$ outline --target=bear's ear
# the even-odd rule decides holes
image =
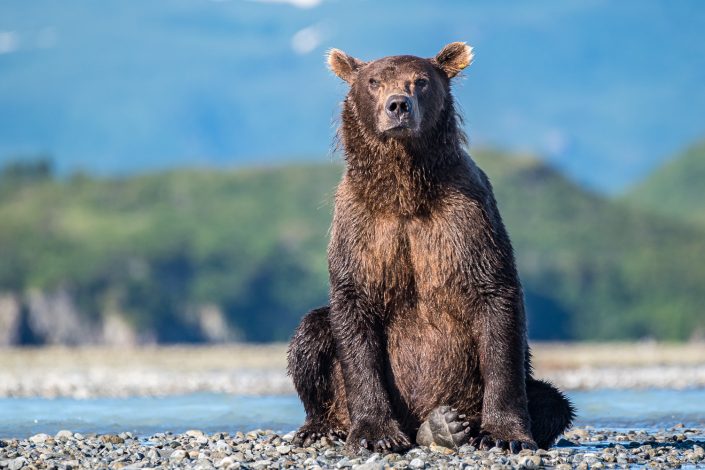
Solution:
[[[473,48],[465,43],[463,42],[454,42],[447,45],[438,53],[434,59],[437,64],[446,74],[448,78],[452,78],[469,65],[470,65],[473,59]]]
[[[327,56],[327,62],[330,69],[339,77],[348,83],[352,83],[358,71],[365,63],[349,55],[338,49],[333,48],[328,51]]]

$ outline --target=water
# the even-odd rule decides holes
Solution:
[[[180,432],[190,429],[199,429],[207,432],[249,430],[263,427],[286,433],[303,423],[304,411],[296,396],[249,397],[217,394],[194,394],[159,398],[93,399],[78,400],[74,399],[10,398],[0,399],[0,438],[25,437],[41,432],[53,434],[62,429],[85,433],[115,433],[127,431],[143,436],[165,431]],[[579,412],[576,424],[607,428],[624,428],[656,430],[682,423],[690,427],[705,427],[705,389],[683,391],[667,390],[607,390],[575,392],[569,394]]]

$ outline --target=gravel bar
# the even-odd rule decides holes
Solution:
[[[302,448],[291,444],[293,433],[281,435],[269,430],[257,430],[248,432],[206,434],[196,429],[181,434],[162,433],[147,437],[137,437],[128,432],[115,435],[83,435],[66,430],[60,431],[54,436],[38,434],[25,439],[0,440],[0,467],[15,470],[27,468],[69,469],[84,468],[191,468],[195,469],[342,468],[377,470],[388,468],[485,468],[493,470],[516,468],[596,469],[603,468],[698,468],[705,465],[705,429],[692,429],[678,426],[661,431],[619,431],[589,428],[573,428],[551,450],[523,451],[515,456],[496,448],[481,452],[467,445],[455,451],[436,446],[415,448],[403,454],[381,454],[367,452],[348,456],[344,451],[342,442],[324,440],[310,447]]]
[[[286,344],[244,345],[147,347],[124,349],[97,346],[76,348],[53,347],[0,349],[0,397],[88,398],[181,395],[201,392],[240,395],[285,395],[295,393],[290,379],[286,374]],[[705,344],[672,345],[656,343],[618,344],[583,344],[533,343],[534,364],[537,377],[546,379],[565,390],[622,389],[674,389],[705,388]]]
[[[290,395],[295,393],[291,380],[284,369],[217,369],[195,371],[165,370],[154,367],[137,366],[131,369],[126,368],[88,367],[69,370],[59,367],[54,370],[44,369],[0,370],[0,398],[13,397],[41,397],[48,398],[67,397],[79,399],[106,397],[164,396],[197,393],[222,393],[234,395]],[[570,370],[539,371],[537,377],[548,380],[563,390],[628,389],[682,389],[705,388],[705,365],[699,366],[604,367],[586,367]]]

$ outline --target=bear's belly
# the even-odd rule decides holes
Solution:
[[[477,414],[481,412],[482,394],[483,390],[478,357],[469,327],[459,322],[456,316],[436,309],[422,302],[412,311],[400,312],[387,327],[387,343],[389,362],[389,374],[390,386],[396,389],[401,400],[401,410],[409,410],[412,420],[423,421],[429,412],[439,405],[450,405],[467,414]]]

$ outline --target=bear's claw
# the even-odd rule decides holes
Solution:
[[[496,447],[509,451],[515,454],[524,449],[537,450],[537,446],[533,441],[496,439],[489,433],[483,431],[472,440],[470,444],[477,449],[486,450]]]
[[[341,429],[328,426],[322,424],[310,423],[306,423],[297,431],[291,443],[300,447],[307,447],[324,437],[326,437],[332,440],[345,440],[347,433]]]
[[[407,437],[399,428],[396,422],[390,422],[380,426],[371,426],[360,429],[352,430],[347,441],[346,446],[349,451],[356,452],[360,449],[367,449],[371,451],[383,453],[388,452],[400,452],[412,447]]]

